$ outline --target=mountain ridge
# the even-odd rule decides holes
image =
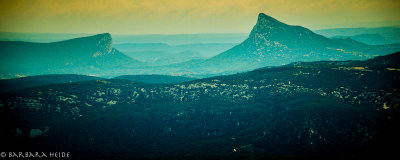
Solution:
[[[113,47],[111,35],[107,33],[86,37],[72,39],[70,40],[44,44],[19,42],[0,42],[0,62],[5,65],[0,67],[0,77],[16,77],[20,75],[63,74],[69,73],[93,75],[107,77],[113,77],[121,75],[138,74],[152,74],[183,75],[191,77],[206,77],[212,75],[223,75],[248,71],[267,66],[278,66],[287,64],[298,61],[318,61],[325,60],[329,61],[356,60],[364,60],[377,56],[392,53],[400,50],[400,44],[383,45],[375,46],[367,45],[348,39],[330,39],[315,33],[304,27],[286,24],[263,13],[260,13],[254,26],[247,39],[241,43],[215,56],[204,60],[200,59],[186,61],[170,59],[164,60],[162,65],[149,64],[152,62],[157,62],[158,58],[149,62],[141,62],[122,53]],[[135,47],[131,45],[125,46],[126,48]],[[144,46],[143,50],[149,47]]]
[[[118,71],[127,67],[141,64],[141,62],[127,56],[113,48],[112,39],[110,33],[104,33],[91,36],[71,39],[70,40],[47,43],[17,42],[0,42],[0,56],[2,65],[0,68],[0,75],[5,78],[12,78],[18,75],[30,75],[53,74],[63,74],[67,73],[74,74],[86,74],[90,75],[94,74],[105,75],[112,73],[114,68]]]
[[[230,74],[240,72],[248,71],[262,67],[269,66],[278,66],[287,64],[298,61],[317,61],[326,60],[330,61],[349,60],[363,60],[371,58],[378,55],[383,55],[393,53],[400,50],[400,45],[398,44],[373,46],[369,45],[365,45],[351,40],[331,39],[315,33],[308,29],[300,26],[288,25],[277,20],[261,12],[258,16],[258,20],[246,40],[228,50],[208,59],[201,61],[183,63],[166,66],[169,69],[160,68],[161,71],[170,69],[177,72],[185,72],[189,74],[193,72],[197,74],[205,73],[212,74]],[[156,70],[155,74],[159,73]]]

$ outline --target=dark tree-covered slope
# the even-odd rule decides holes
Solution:
[[[1,143],[2,151],[30,150],[53,151],[70,151],[73,157],[104,157],[117,159],[122,157],[139,158],[163,157],[162,158],[188,157],[200,159],[253,159],[287,155],[291,157],[300,157],[307,156],[325,158],[332,156],[353,157],[378,155],[382,157],[395,155],[395,146],[399,142],[397,126],[400,96],[400,66],[393,57],[398,57],[400,53],[379,57],[367,61],[315,62],[300,62],[280,67],[271,67],[234,75],[206,78],[178,84],[148,84],[138,83],[127,80],[100,80],[42,86],[2,94],[0,103],[1,141],[10,143]]]
[[[6,79],[0,80],[0,92],[5,92],[14,91],[22,89],[40,86],[51,84],[66,83],[80,82],[81,81],[100,80],[104,78],[83,75],[67,74],[55,74],[53,75],[45,75],[26,77],[11,79]]]

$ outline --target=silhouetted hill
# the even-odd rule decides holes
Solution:
[[[398,67],[400,64],[400,52],[398,52],[396,53],[384,56],[379,56],[372,59],[366,61],[366,63],[369,63],[369,65],[374,66],[382,66],[382,65],[386,67],[393,67],[398,69]]]
[[[84,81],[96,80],[100,80],[104,78],[83,75],[67,74],[61,74],[59,75],[45,75],[26,77],[11,79],[6,79],[0,80],[0,92],[7,92],[14,91],[22,89],[51,84],[68,83]]]

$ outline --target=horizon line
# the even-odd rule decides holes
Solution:
[[[119,36],[135,36],[154,35],[168,36],[171,35],[195,35],[214,34],[250,34],[247,32],[213,32],[193,33],[132,33],[122,34],[120,33],[114,34],[110,32],[88,33],[70,33],[50,32],[22,32],[4,31],[0,31],[0,33],[7,33],[26,34],[58,34],[62,35],[63,34],[82,35],[95,35],[99,34],[108,33],[112,35]],[[312,31],[324,30],[335,29],[359,29],[366,28],[364,29],[381,28],[400,28],[400,25],[391,25],[389,26],[369,27],[338,27],[319,29],[314,29],[316,30],[310,29]]]

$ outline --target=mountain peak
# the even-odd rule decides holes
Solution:
[[[257,23],[260,23],[258,22],[263,23],[282,23],[280,22],[274,18],[263,13],[259,13]]]
[[[100,34],[95,35],[92,37],[97,37],[101,38],[112,39],[111,36],[111,34],[109,33],[102,33]]]
[[[328,38],[318,35],[314,33],[310,30],[306,28],[299,26],[294,26],[283,23],[274,18],[263,13],[259,13],[258,18],[257,24],[253,28],[248,38],[256,45],[261,44],[269,44],[273,43],[274,44],[281,45],[292,48],[312,47],[321,46],[322,43],[329,44],[333,43]]]
[[[269,33],[274,30],[276,31],[282,29],[280,28],[284,28],[288,27],[288,25],[281,22],[272,17],[267,15],[263,13],[259,13],[257,22],[250,34],[250,36],[257,34],[262,34]]]
[[[103,33],[101,34],[93,35],[92,37],[94,40],[99,42],[99,44],[101,43],[106,44],[110,44],[111,46],[112,42],[112,39],[111,34],[107,33]]]
[[[93,55],[93,57],[96,57],[108,54],[113,53],[112,50],[113,46],[112,45],[112,39],[111,34],[107,33],[101,33],[103,34],[99,34],[92,36],[95,40],[97,42],[96,47],[98,49]]]

